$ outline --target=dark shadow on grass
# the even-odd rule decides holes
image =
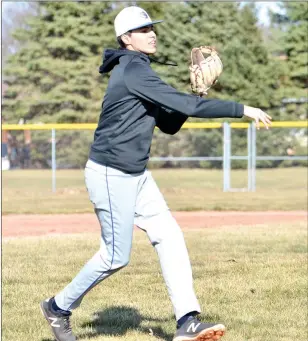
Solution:
[[[154,340],[158,338],[165,341],[172,341],[174,334],[166,333],[161,327],[157,327],[156,323],[165,323],[170,321],[175,323],[173,315],[166,319],[158,319],[147,316],[142,316],[137,309],[125,306],[117,306],[115,307],[110,307],[103,311],[96,312],[93,319],[85,323],[80,327],[85,328],[91,328],[92,331],[83,333],[76,336],[80,339],[88,338],[89,339],[99,336],[123,336],[130,330],[137,330],[141,333],[149,335],[149,340]],[[217,314],[201,314],[199,317],[201,321],[208,322],[223,322]],[[147,327],[140,326],[142,322],[147,322]],[[43,339],[40,341],[55,341],[51,339]],[[150,329],[152,330],[154,336],[150,336]],[[155,323],[155,325],[151,326],[151,323]]]
[[[92,338],[100,335],[117,336],[123,336],[130,330],[136,330],[149,335],[149,339],[154,338],[150,334],[150,329],[152,330],[154,337],[156,337],[166,341],[171,341],[173,337],[173,334],[166,333],[161,327],[151,326],[151,322],[160,322],[164,323],[173,320],[173,316],[168,319],[157,319],[146,316],[142,316],[137,309],[125,306],[117,306],[106,309],[106,310],[95,313],[93,320],[83,324],[81,328],[86,328],[90,327],[93,331],[84,333],[77,336],[80,338]],[[146,328],[141,326],[141,322],[149,322]]]

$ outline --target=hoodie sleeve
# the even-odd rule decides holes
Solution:
[[[126,66],[124,73],[124,80],[129,91],[140,99],[145,100],[158,106],[174,111],[178,112],[188,117],[209,118],[222,118],[224,117],[239,118],[243,117],[244,106],[236,102],[213,99],[204,99],[197,96],[187,94],[178,91],[174,88],[162,81],[158,75],[152,70],[149,64],[133,61]]]
[[[159,111],[157,120],[156,125],[163,133],[173,135],[177,133],[181,128],[188,118],[189,117],[180,113],[171,111],[160,108]]]

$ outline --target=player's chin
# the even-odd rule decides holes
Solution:
[[[148,45],[146,49],[146,54],[152,54],[156,53],[157,50],[156,45]]]

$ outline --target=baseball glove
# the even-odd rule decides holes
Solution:
[[[191,52],[191,57],[190,76],[192,91],[200,96],[206,95],[208,90],[215,84],[217,80],[223,69],[223,65],[218,55],[217,51],[213,47],[209,46],[202,46],[197,48],[193,48]]]

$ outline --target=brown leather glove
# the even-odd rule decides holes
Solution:
[[[217,51],[213,47],[209,46],[202,46],[197,48],[193,48],[191,52],[191,61],[192,63],[190,67],[190,76],[192,91],[200,96],[206,95],[208,90],[215,84],[217,80],[223,69],[223,65],[219,57]]]

